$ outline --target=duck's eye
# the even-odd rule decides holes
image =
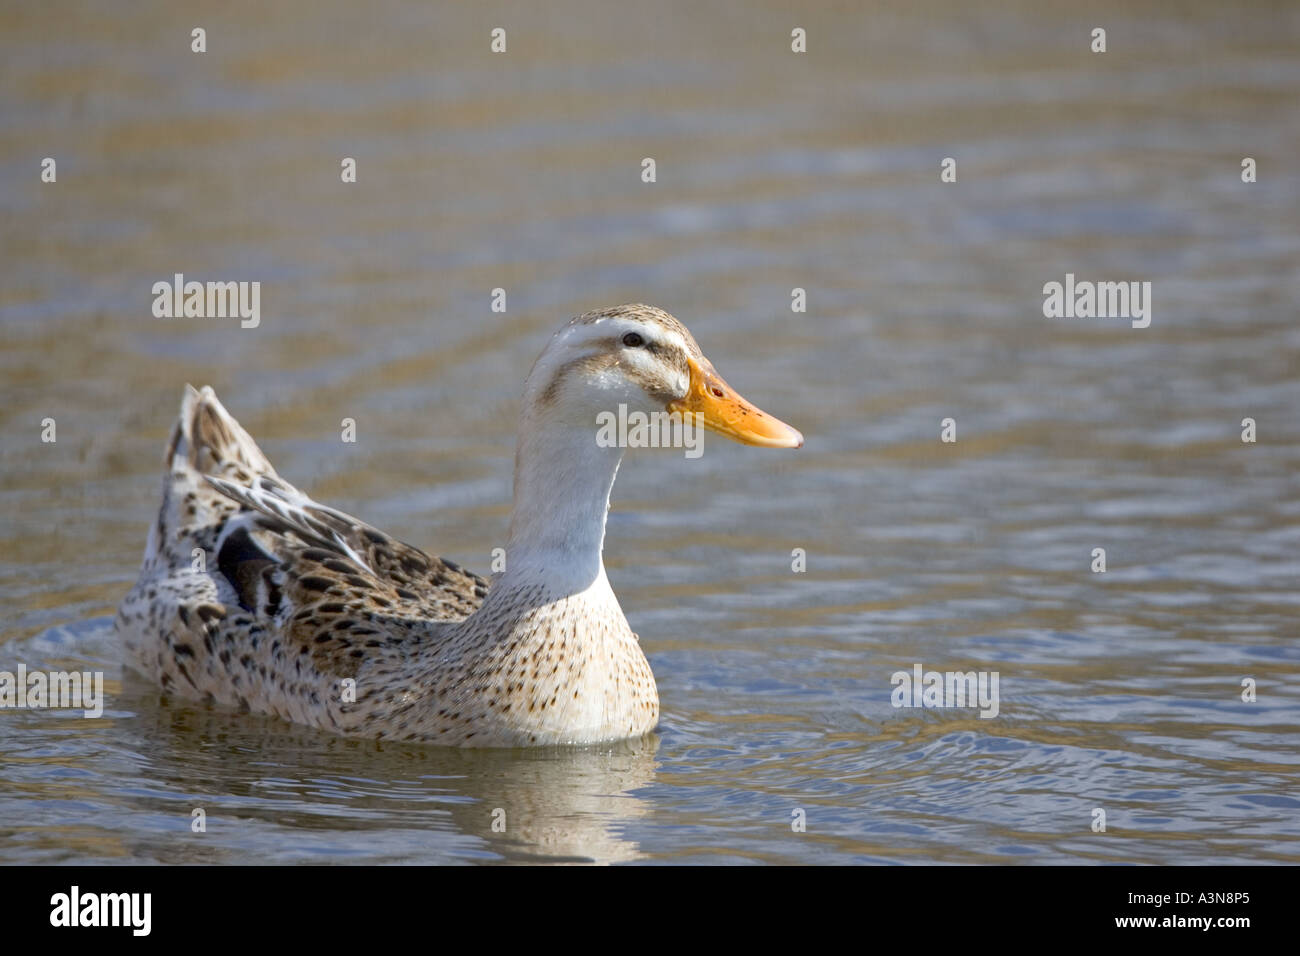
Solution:
[[[625,346],[633,348],[642,346],[644,343],[644,339],[639,333],[633,332],[627,332],[622,338],[622,342]]]

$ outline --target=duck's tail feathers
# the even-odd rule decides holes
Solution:
[[[205,480],[211,476],[239,485],[249,485],[262,475],[277,477],[274,468],[250,436],[228,412],[209,386],[199,390],[186,385],[180,415],[170,437],[165,454],[162,503],[146,547],[145,562],[147,566],[162,557],[167,565],[188,562],[195,547],[210,551],[230,514],[240,506]]]
[[[262,474],[275,475],[273,467],[252,438],[224,407],[210,386],[197,390],[186,384],[180,416],[171,436],[165,463],[173,472],[191,469],[202,475],[210,475],[245,484]]]

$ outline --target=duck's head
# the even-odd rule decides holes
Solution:
[[[625,405],[628,411],[694,414],[696,423],[738,442],[765,447],[800,447],[803,443],[801,432],[753,406],[722,379],[683,324],[665,311],[639,303],[588,312],[570,321],[556,333],[532,369],[525,390],[526,414],[547,423],[595,430],[599,416]]]

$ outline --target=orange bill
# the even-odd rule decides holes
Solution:
[[[758,446],[790,448],[803,446],[803,436],[799,431],[762,411],[735,392],[717,373],[705,358],[698,362],[689,358],[690,384],[686,397],[670,402],[667,407],[670,412],[696,415],[695,421],[710,430],[742,443]]]

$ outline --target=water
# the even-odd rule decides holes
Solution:
[[[788,11],[783,5],[551,6],[223,5],[196,16],[166,4],[9,6],[0,12],[0,357],[0,601],[0,667],[103,669],[110,700],[101,720],[44,712],[0,713],[0,825],[7,862],[1300,862],[1300,651],[1295,640],[1300,569],[1300,330],[1296,325],[1300,13],[1289,4],[1155,8],[1027,3]],[[808,436],[794,454],[712,444],[695,462],[671,452],[634,452],[620,472],[606,546],[610,577],[659,679],[664,721],[655,738],[587,750],[469,753],[356,741],[170,701],[122,669],[108,617],[133,580],[158,491],[160,453],[185,381],[212,384],[287,477],[320,499],[482,571],[506,533],[517,395],[530,363],[562,319],[593,307],[640,299],[682,317],[731,384]],[[153,319],[151,285],[174,275],[262,281],[262,325]],[[892,708],[890,675],[914,666],[1000,673],[1000,714]],[[1042,317],[1042,288],[1065,277],[1153,282],[1153,323]],[[508,54],[487,53],[491,27],[508,28]],[[1110,52],[1088,53],[1088,32],[1106,25]],[[791,27],[808,29],[809,53],[788,53]],[[342,157],[358,159],[358,183],[339,183]],[[45,155],[58,159],[58,183],[38,182]],[[208,53],[189,52],[194,25],[207,27]],[[958,183],[938,182],[945,156],[958,159]],[[1241,157],[1257,159],[1259,182],[1240,182]],[[790,313],[793,287],[808,289],[808,313]],[[358,421],[357,444],[338,441],[343,417]],[[952,416],[958,443],[939,442],[940,419]],[[1258,443],[1240,442],[1242,418],[1257,420]],[[658,183],[640,183],[645,156],[657,159]],[[488,309],[495,287],[508,290],[508,313]],[[807,550],[807,573],[791,573],[792,549]],[[45,417],[57,420],[57,443],[39,441]],[[1096,547],[1106,548],[1107,573],[1089,572]],[[206,811],[207,833],[190,832],[193,809]]]

